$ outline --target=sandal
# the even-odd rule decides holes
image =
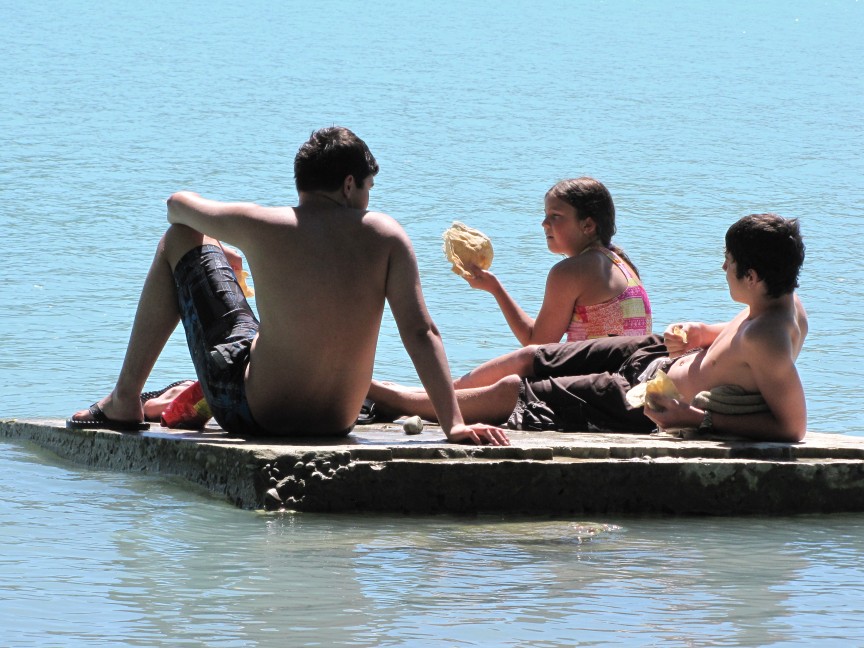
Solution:
[[[66,419],[66,428],[71,429],[104,429],[116,431],[142,431],[149,430],[150,427],[149,423],[137,421],[121,421],[108,418],[98,403],[94,403],[88,408],[90,417],[82,419]]]

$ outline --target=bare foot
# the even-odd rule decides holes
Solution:
[[[412,388],[393,383],[373,380],[369,388],[368,397],[375,402],[377,420],[386,421],[393,421],[403,416],[415,414],[417,412],[409,411],[412,407],[407,407],[405,400],[413,395],[416,399],[421,393]]]
[[[143,402],[144,421],[160,421],[162,413],[174,400],[194,382],[193,380],[187,380],[175,385],[171,386],[160,394]]]

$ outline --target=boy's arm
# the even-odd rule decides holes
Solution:
[[[794,363],[795,354],[789,337],[780,335],[766,327],[754,331],[742,340],[744,353],[758,391],[766,401],[769,411],[761,413],[736,415],[712,414],[712,427],[718,433],[751,438],[756,440],[798,442],[805,437],[807,419],[805,395],[801,381]],[[699,427],[705,415],[705,411],[672,399],[661,398],[657,401],[661,411],[646,408],[645,413],[661,427]]]
[[[736,435],[771,440],[797,442],[805,438],[807,418],[804,390],[794,362],[796,355],[790,337],[771,329],[770,325],[757,328],[743,338],[743,344],[748,364],[756,383],[757,390],[764,398],[770,411],[756,415],[730,416],[715,416],[714,426],[718,431]]]
[[[509,445],[505,432],[499,428],[483,424],[465,425],[457,401],[442,340],[438,331],[427,310],[422,292],[416,260],[407,234],[393,221],[389,228],[391,247],[386,284],[386,296],[400,332],[400,336],[434,408],[441,427],[450,441],[469,441],[477,444],[488,443],[495,445]]]
[[[249,227],[239,226],[242,222],[262,213],[265,209],[253,203],[223,202],[204,198],[198,194],[190,191],[182,191],[174,194],[167,199],[167,215],[169,223],[185,225],[211,237],[229,242],[243,249],[244,243],[244,234],[249,232]]]
[[[678,322],[669,325],[664,332],[664,343],[672,358],[678,357],[687,350],[698,348],[706,348],[712,344],[723,330],[728,326],[729,322],[710,324],[699,322]]]

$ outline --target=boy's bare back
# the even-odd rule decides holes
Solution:
[[[247,391],[250,404],[262,426],[275,428],[290,420],[308,426],[347,428],[354,421],[371,382],[378,333],[383,314],[392,256],[410,256],[410,245],[401,227],[389,215],[338,206],[318,204],[296,208],[257,209],[243,246],[258,293],[257,304],[261,325],[248,368]]]
[[[441,338],[426,308],[411,243],[401,226],[387,215],[367,211],[378,165],[365,143],[345,127],[332,127],[315,131],[295,156],[294,172],[299,198],[298,206],[276,208],[206,199],[189,190],[176,193],[168,199],[168,229],[161,239],[142,292],[120,375],[112,393],[66,421],[68,426],[80,429],[109,426],[126,430],[146,429],[140,395],[148,376],[178,320],[183,322],[196,371],[215,418],[229,432],[260,435],[334,435],[347,433],[353,425],[371,383],[377,341],[385,302],[389,303],[403,343],[434,404],[443,431],[452,442],[508,444],[502,429],[484,424],[465,425],[455,395]],[[235,245],[246,255],[257,289],[258,318],[247,303],[219,241]]]

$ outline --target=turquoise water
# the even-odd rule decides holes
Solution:
[[[560,178],[589,174],[605,182],[617,201],[620,243],[638,264],[652,297],[657,329],[677,319],[724,320],[735,315],[720,268],[725,228],[743,214],[765,210],[800,217],[808,249],[799,292],[810,314],[811,332],[799,361],[813,431],[862,435],[859,280],[864,270],[858,244],[864,234],[864,59],[862,2],[562,2],[320,3],[131,1],[115,5],[58,0],[44,3],[0,3],[0,198],[6,274],[0,286],[1,416],[65,416],[108,391],[116,376],[140,285],[165,221],[164,198],[185,187],[216,198],[277,204],[295,201],[291,167],[296,148],[314,128],[335,123],[349,126],[368,142],[381,165],[371,206],[398,218],[414,240],[430,310],[442,331],[454,374],[516,346],[490,295],[469,290],[442,259],[440,233],[456,218],[487,232],[495,244],[494,270],[525,309],[536,313],[552,257],[540,234],[543,191]],[[184,486],[132,476],[85,472],[15,445],[2,445],[0,625],[9,645],[140,644],[273,645],[344,642],[364,645],[641,643],[781,645],[851,637],[861,641],[860,517],[717,520],[602,520],[612,528],[578,543],[578,522],[298,516],[274,519],[232,509]],[[417,381],[390,319],[385,319],[375,370],[380,378]],[[181,335],[177,333],[155,369],[152,387],[192,374]]]
[[[310,645],[399,646],[744,645],[859,645],[864,634],[864,517],[826,516],[756,519],[662,518],[591,520],[301,515],[268,516],[237,510],[181,485],[150,477],[87,471],[63,465],[31,449],[0,443],[0,487],[5,494],[0,511],[0,639],[5,646],[291,646]]]

